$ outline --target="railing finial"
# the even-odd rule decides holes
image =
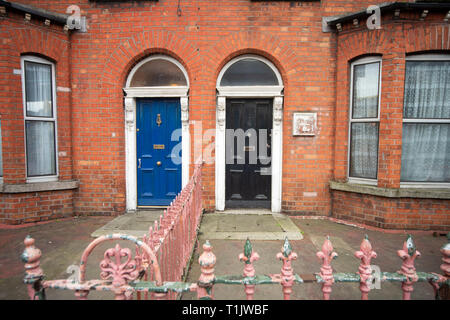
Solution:
[[[360,246],[360,251],[355,251],[355,257],[361,260],[360,265],[358,269],[358,273],[360,277],[360,286],[361,296],[362,300],[367,300],[370,289],[368,282],[372,277],[371,259],[377,257],[376,252],[372,250],[372,246],[368,238],[368,235],[366,234]]]
[[[259,260],[259,256],[258,253],[254,252],[249,238],[248,237],[244,246],[244,252],[239,255],[239,260],[244,262],[245,264],[243,273],[244,277],[255,277],[255,269],[252,262]],[[245,284],[245,289],[247,300],[253,300],[255,289],[255,285]]]
[[[292,260],[296,260],[298,256],[292,249],[291,245],[286,236],[283,246],[277,256],[278,259],[283,261],[283,265],[281,271],[281,284],[283,287],[283,294],[285,300],[290,300],[290,296],[292,292],[292,288],[294,280],[294,272],[291,264]]]
[[[198,285],[197,294],[199,299],[213,299],[213,284],[215,278],[214,273],[216,261],[216,257],[212,251],[212,246],[207,239],[204,245],[203,243],[203,252],[200,256],[198,261],[199,261],[201,272],[197,285]]]
[[[322,246],[322,250],[316,253],[317,257],[322,260],[322,266],[320,270],[319,276],[323,279],[322,289],[323,295],[324,300],[329,300],[332,289],[331,288],[334,282],[333,271],[331,265],[332,260],[336,258],[339,255],[333,251],[333,247],[328,234]]]
[[[43,271],[40,266],[41,251],[35,247],[35,240],[28,234],[24,240],[25,248],[21,256],[21,260],[25,263],[25,276],[23,281],[27,286],[28,290],[28,294],[31,300],[45,300],[45,292],[41,285],[41,281],[44,276]]]
[[[402,282],[403,298],[405,300],[410,300],[411,294],[413,290],[413,285],[418,279],[415,267],[414,265],[415,259],[421,255],[419,251],[417,250],[412,237],[409,233],[403,245],[403,249],[397,251],[398,255],[403,261],[401,268],[402,269],[397,272],[407,277],[406,281]]]

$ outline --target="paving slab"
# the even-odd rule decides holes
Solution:
[[[244,210],[228,210],[221,212],[210,213],[203,216],[202,223],[199,233],[199,239],[215,239],[240,240],[249,238],[251,240],[283,240],[287,237],[292,240],[300,240],[303,238],[301,230],[292,222],[288,216],[280,214],[273,214],[268,210],[250,209]]]
[[[97,237],[109,234],[116,233],[121,233],[130,235],[136,237],[141,238],[148,233],[149,227],[153,225],[155,221],[159,220],[159,216],[163,214],[163,209],[156,209],[154,210],[143,210],[125,214],[114,219],[100,228],[94,231],[91,235],[91,237]]]

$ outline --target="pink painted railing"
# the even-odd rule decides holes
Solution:
[[[159,222],[155,221],[154,226],[149,228],[148,235],[143,236],[143,241],[156,253],[160,268],[162,280],[170,282],[182,281],[189,263],[191,256],[192,256],[202,212],[202,165],[196,165],[194,172],[189,182],[178,195],[160,218]],[[143,259],[144,269],[148,260],[144,252],[137,247],[137,255]],[[143,277],[145,281],[153,279],[154,272],[145,272]],[[166,298],[172,299],[176,297],[176,292],[170,291]],[[139,291],[136,298],[142,299],[142,297]],[[145,300],[149,298],[147,291],[144,295]]]
[[[77,298],[81,300],[87,299],[90,290],[102,290],[114,292],[116,299],[133,299],[133,293],[137,292],[137,298],[174,299],[182,291],[161,289],[164,283],[179,282],[183,280],[193,252],[202,212],[202,164],[195,166],[194,173],[188,183],[155,223],[149,229],[149,233],[140,240],[134,237],[122,234],[113,234],[100,237],[91,242],[83,252],[79,269],[79,279],[57,280],[44,281],[44,276],[40,264],[41,251],[34,246],[35,240],[28,236],[24,242],[26,247],[21,257],[25,264],[26,274],[23,282],[27,285],[30,299],[45,299],[45,288],[74,290]],[[86,280],[86,272],[87,260],[92,252],[99,244],[116,240],[125,240],[134,242],[136,248],[134,256],[130,248],[121,248],[119,244],[104,252],[104,259],[100,262],[101,274],[101,280]],[[131,282],[136,283],[153,284],[160,289],[151,290],[152,285],[141,290],[130,285]]]
[[[371,259],[378,257],[366,235],[354,256],[361,261],[357,273],[335,273],[331,265],[337,255],[328,236],[325,240],[321,250],[316,255],[322,262],[319,272],[312,274],[295,274],[292,265],[297,256],[287,239],[276,257],[282,261],[281,274],[257,275],[253,263],[259,259],[259,255],[253,251],[249,239],[245,243],[244,252],[239,255],[239,260],[244,262],[243,275],[232,275],[218,276],[214,274],[216,258],[208,241],[203,245],[203,252],[199,258],[201,273],[197,283],[163,281],[160,265],[150,245],[133,237],[122,235],[111,235],[95,239],[87,248],[83,257],[99,244],[109,240],[128,240],[134,242],[139,249],[134,259],[129,248],[122,249],[118,244],[105,252],[105,259],[100,263],[102,280],[84,281],[84,268],[80,282],[65,280],[43,280],[43,272],[39,266],[41,253],[34,245],[34,239],[27,237],[25,241],[26,248],[22,258],[26,263],[25,267],[26,271],[25,281],[31,299],[45,299],[46,288],[74,290],[77,299],[86,299],[90,290],[104,290],[114,292],[116,299],[131,299],[134,292],[150,294],[156,299],[174,298],[178,293],[190,291],[196,292],[199,299],[214,299],[214,284],[242,285],[248,300],[253,299],[257,285],[268,284],[280,284],[284,298],[288,301],[291,297],[293,284],[320,283],[323,300],[330,300],[333,286],[344,281],[359,284],[362,299],[367,300],[374,279],[371,266]],[[403,261],[399,271],[393,272],[380,272],[378,280],[382,282],[400,282],[404,300],[410,300],[415,282],[429,282],[434,290],[436,299],[449,299],[450,271],[450,241],[441,248],[443,264],[441,266],[442,274],[419,272],[415,269],[414,262],[420,255],[414,244],[412,237],[408,236],[401,249],[396,253]],[[141,281],[143,270],[147,271],[153,281]],[[179,272],[178,265],[172,266]],[[122,258],[127,258],[124,264]]]

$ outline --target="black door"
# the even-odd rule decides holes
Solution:
[[[272,99],[227,99],[226,124],[226,207],[229,208],[237,207],[246,208],[270,208],[271,204],[271,140],[272,118]]]

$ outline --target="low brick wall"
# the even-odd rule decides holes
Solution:
[[[395,198],[385,197],[346,191],[332,190],[332,213],[333,217],[365,224],[371,226],[388,229],[407,229],[430,230],[450,230],[450,200],[442,199],[402,198]]]
[[[2,194],[0,198],[0,224],[4,224],[15,225],[19,224],[43,221],[72,216],[74,211],[73,204],[74,190],[59,190],[57,191],[49,191],[25,193],[14,193]]]

